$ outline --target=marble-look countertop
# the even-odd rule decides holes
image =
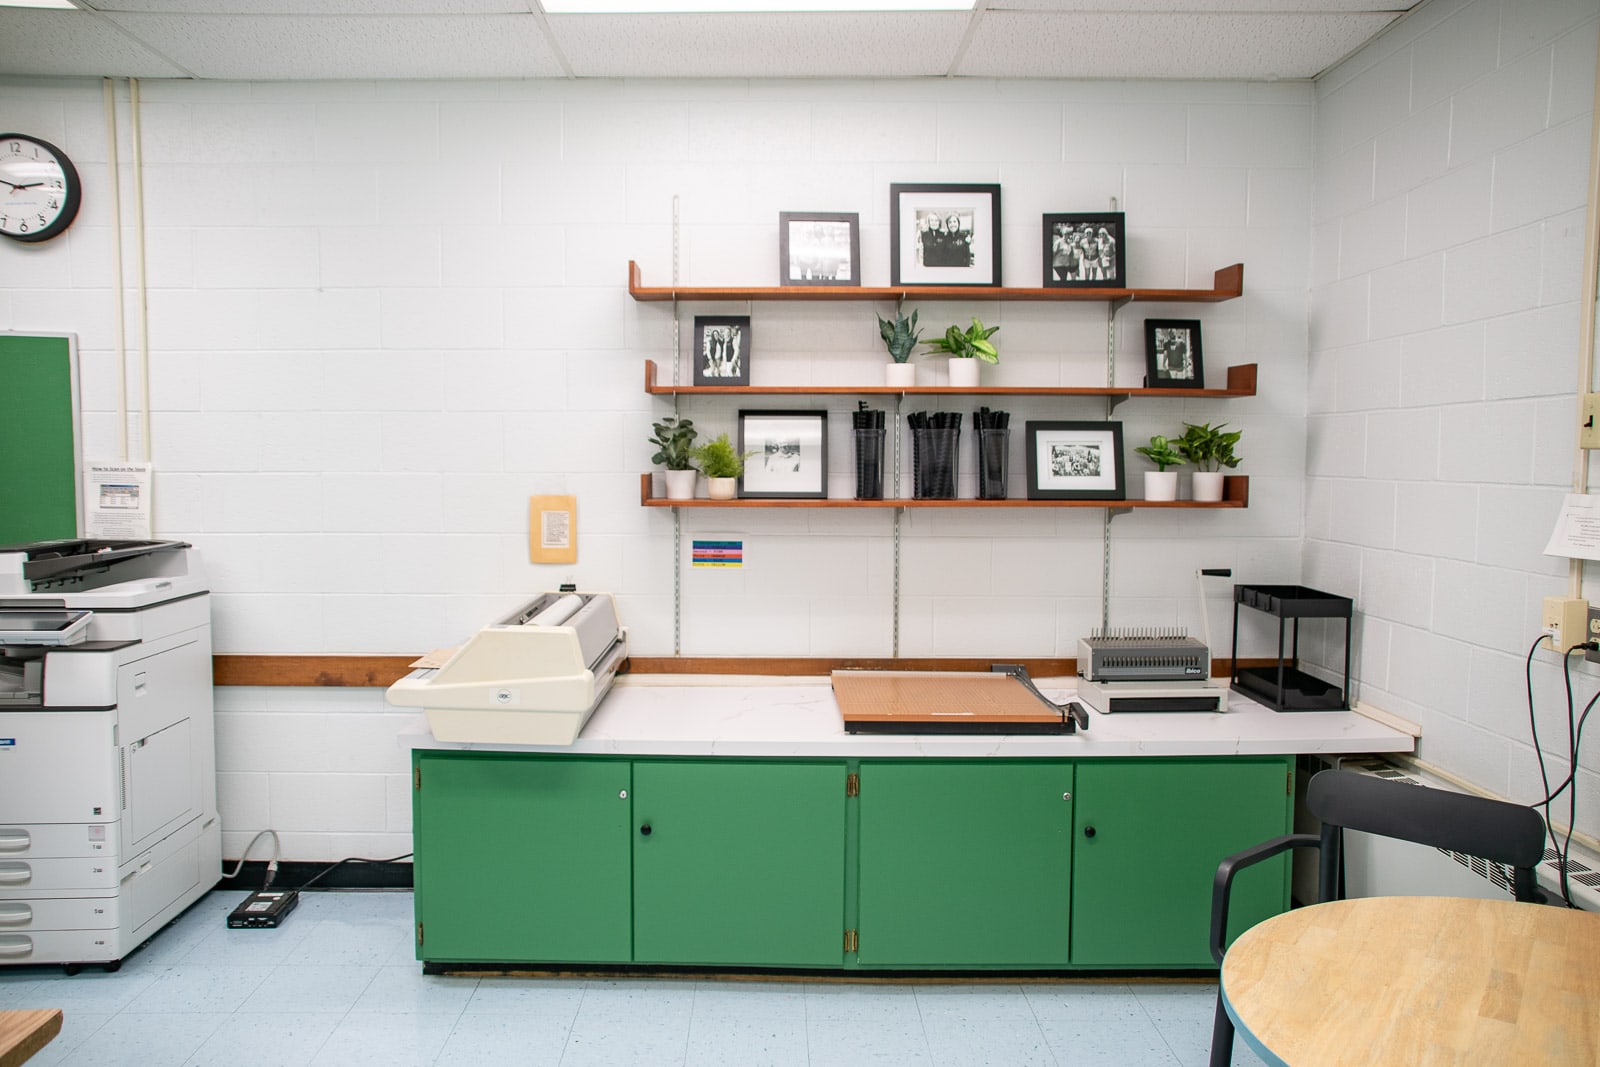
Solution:
[[[1208,756],[1412,752],[1416,737],[1355,711],[1275,712],[1231,693],[1227,712],[1120,713],[1103,714],[1090,710],[1090,730],[1071,736],[847,734],[827,677],[623,675],[617,681],[572,746],[449,743],[435,740],[424,721],[400,734],[401,747],[446,750],[549,752],[593,755],[836,758],[879,757],[1057,757]],[[1036,680],[1044,694],[1059,702],[1072,695],[1073,678]]]

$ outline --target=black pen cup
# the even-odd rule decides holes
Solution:
[[[884,452],[886,430],[881,428],[857,428],[853,430],[856,482],[855,500],[879,500],[884,498]]]
[[[978,499],[1007,499],[1007,465],[1009,445],[1009,429],[996,429],[985,428],[976,430],[976,454],[978,485]]]
[[[956,498],[957,456],[960,429],[953,427],[912,428],[913,476],[913,496],[917,499],[952,499]]]

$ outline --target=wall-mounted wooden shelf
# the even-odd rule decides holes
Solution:
[[[901,387],[858,385],[814,386],[761,385],[753,386],[706,386],[665,384],[658,380],[659,371],[655,361],[646,359],[645,364],[645,392],[654,395],[966,395],[1064,397],[1109,397],[1118,402],[1134,397],[1203,398],[1250,397],[1256,395],[1258,364],[1252,363],[1227,367],[1227,386],[1220,389],[1157,388],[996,386],[969,388],[955,388],[947,386],[923,386]]]
[[[832,301],[967,300],[1089,302],[1165,301],[1170,302],[1222,302],[1242,296],[1243,265],[1236,264],[1214,271],[1213,289],[1116,289],[1022,288],[977,286],[815,287],[797,286],[767,287],[708,287],[644,286],[637,262],[629,261],[629,293],[637,302],[677,301]]]
[[[716,500],[701,498],[690,500],[672,500],[651,496],[651,474],[641,475],[641,505],[649,507],[692,508],[1061,508],[1085,508],[1121,510],[1134,509],[1223,509],[1248,507],[1250,478],[1246,475],[1228,475],[1224,477],[1223,498],[1220,502],[1123,500],[1046,500],[1016,499],[994,500],[966,499],[909,499],[859,500],[851,498],[823,499],[750,499]]]

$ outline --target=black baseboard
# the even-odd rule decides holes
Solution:
[[[410,862],[345,863],[329,871],[332,864],[325,862],[287,862],[280,862],[273,884],[276,888],[298,889],[310,882],[309,891],[359,889],[413,889],[413,868]],[[247,861],[236,877],[220,877],[217,889],[253,891],[262,888],[266,875],[267,861]],[[237,860],[223,860],[224,872],[232,869]]]

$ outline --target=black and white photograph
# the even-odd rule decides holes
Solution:
[[[781,286],[860,286],[859,214],[853,213],[781,212],[779,226]]]
[[[1145,327],[1147,367],[1146,386],[1150,388],[1204,388],[1204,378],[1201,345],[1201,325],[1200,320],[1146,319]]]
[[[1001,232],[1000,186],[992,184],[970,185],[927,185],[891,184],[891,285],[953,285],[1000,286]]]
[[[741,498],[809,498],[822,499],[827,497],[827,413],[823,411],[744,411],[739,412],[739,450],[747,456],[738,491]]]
[[[1090,421],[1028,421],[1026,425],[1027,442],[1028,494],[1030,499],[1125,500],[1125,476],[1122,460],[1122,424],[1118,422]]]
[[[1084,288],[1126,288],[1124,213],[1115,212],[1095,214],[1046,214],[1043,218],[1043,278],[1045,287]]]
[[[749,316],[729,317],[696,316],[694,320],[694,385],[749,386],[750,380],[751,320]]]

